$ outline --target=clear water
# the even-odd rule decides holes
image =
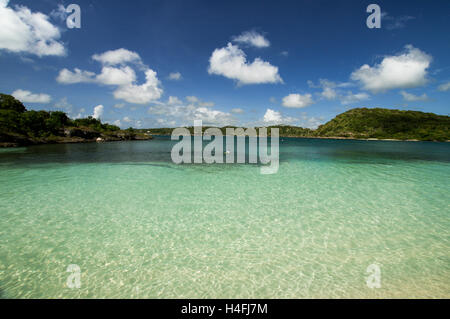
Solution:
[[[26,148],[0,150],[0,296],[4,298],[349,298],[386,298],[450,297],[450,201],[450,144],[446,143],[286,139],[281,143],[280,168],[277,175],[260,175],[258,165],[174,165],[170,159],[171,140],[159,138],[152,141],[40,146]],[[381,268],[381,289],[369,289],[366,283],[366,267],[375,263]],[[70,289],[67,285],[67,266],[75,263],[81,268],[81,289]]]

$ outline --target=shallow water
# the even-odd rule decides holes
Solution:
[[[174,165],[170,159],[171,141],[162,136],[152,141],[59,145],[0,150],[0,296],[4,298],[338,298],[450,297],[450,212],[449,201],[450,179],[450,143],[292,139],[284,138],[280,147],[280,168],[276,175],[261,175],[258,165],[231,164]],[[381,268],[381,288],[371,289],[366,285],[367,267],[375,263]],[[69,289],[67,266],[77,264],[81,270],[81,288]]]

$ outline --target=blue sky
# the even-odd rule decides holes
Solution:
[[[288,124],[312,127],[324,123],[343,111],[356,107],[380,107],[417,110],[442,114],[449,114],[450,73],[450,1],[300,1],[120,1],[0,0],[0,92],[13,94],[24,102],[28,109],[64,110],[72,117],[95,115],[105,121],[125,127],[171,127],[193,124],[193,119],[202,119],[205,124],[221,126],[229,124],[246,126],[254,125]],[[81,7],[81,29],[68,29],[63,9],[73,2]],[[367,6],[372,3],[379,4],[382,14],[381,29],[370,29],[366,26]]]

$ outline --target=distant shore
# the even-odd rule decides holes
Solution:
[[[388,141],[409,142],[443,142],[445,143],[450,142],[450,140],[444,141],[426,141],[415,139],[385,139],[369,138],[365,138],[343,137],[331,137],[309,136],[297,136],[283,135],[278,136],[281,138],[289,138],[310,139],[321,139],[342,140],[349,140],[370,141]],[[152,136],[171,136],[166,134],[165,134],[151,133]],[[225,134],[224,134],[223,136],[229,136]]]
[[[122,141],[133,141],[152,140],[154,136],[143,134],[136,134],[132,136],[127,135],[119,133],[112,135],[101,135],[97,137],[93,138],[85,138],[76,136],[74,137],[58,137],[51,139],[28,139],[20,137],[15,140],[7,142],[0,142],[0,148],[23,147],[37,145],[60,144],[94,143],[113,142]]]

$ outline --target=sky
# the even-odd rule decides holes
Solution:
[[[254,1],[142,0],[125,1],[113,0],[0,0],[0,92],[13,95],[31,110],[63,110],[72,118],[92,116],[124,128],[130,127],[141,128],[192,126],[194,120],[203,120],[204,125],[223,126],[227,125],[250,126],[285,124],[313,128],[325,123],[339,114],[355,107],[379,107],[449,114],[450,82],[450,0],[423,1],[335,0]],[[366,8],[373,3],[381,8],[381,28],[369,28],[366,22],[371,13]],[[80,6],[80,28],[73,28],[72,11],[66,12],[72,3]]]

